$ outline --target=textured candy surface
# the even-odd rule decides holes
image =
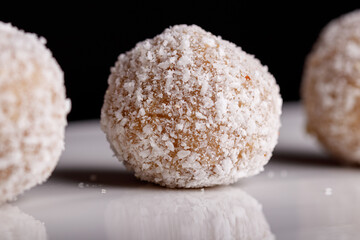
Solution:
[[[167,29],[160,35],[139,43],[130,51],[119,56],[108,80],[109,86],[105,96],[101,117],[101,125],[117,157],[142,180],[153,182],[169,187],[183,187],[190,188],[232,183],[241,178],[259,173],[268,161],[277,142],[282,102],[275,79],[259,61],[233,44],[209,33],[197,26],[178,25]]]
[[[70,108],[70,103],[65,97],[65,91],[63,73],[51,53],[45,46],[45,39],[39,38],[33,34],[26,33],[10,25],[0,22],[0,203],[14,198],[25,190],[30,188],[46,180],[54,168],[64,147],[64,130],[66,123],[66,116]]]

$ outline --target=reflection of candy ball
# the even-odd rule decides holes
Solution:
[[[242,239],[265,240],[275,239],[273,235],[262,210],[262,206],[253,198],[243,191],[236,188],[225,188],[221,189],[208,189],[203,192],[199,190],[175,190],[151,192],[147,191],[129,191],[120,198],[110,202],[105,211],[106,223],[106,228],[109,239],[205,239],[209,240],[214,239]]]
[[[336,156],[348,161],[360,163],[360,11],[355,11],[332,21],[325,27],[312,51],[308,57],[305,68],[303,80],[302,93],[307,114],[307,127],[310,133],[317,137],[320,142],[331,152]]]
[[[48,49],[44,45],[45,40],[19,30],[9,25],[0,22],[0,202],[12,199],[25,190],[46,180],[56,165],[64,145],[64,128],[66,124],[66,115],[68,111],[69,105],[65,98],[65,91],[62,71]]]
[[[5,240],[26,240],[30,239],[43,240],[47,239],[46,230],[44,224],[30,216],[20,211],[19,208],[9,205],[5,204],[5,205],[0,206],[0,239]]]
[[[122,160],[129,169],[133,170],[138,178],[170,187],[199,187],[233,183],[240,178],[250,176],[259,173],[270,158],[278,137],[282,101],[274,78],[258,60],[244,52],[233,44],[209,33],[196,26],[179,25],[168,29],[154,38],[138,43],[134,49],[120,56],[109,78],[109,87],[106,93],[101,118],[102,127],[117,157]]]

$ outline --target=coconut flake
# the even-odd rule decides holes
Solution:
[[[177,157],[181,159],[186,157],[191,154],[191,151],[184,150],[180,150],[177,154]]]

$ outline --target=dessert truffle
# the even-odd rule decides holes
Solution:
[[[197,26],[178,25],[169,28],[157,36],[139,43],[132,50],[120,55],[110,75],[101,114],[101,126],[116,156],[140,179],[172,188],[194,188],[233,183],[240,178],[251,176],[259,173],[270,158],[278,138],[282,100],[279,93],[279,88],[274,78],[258,60],[233,44],[209,33]]]
[[[26,33],[10,25],[0,22],[0,203],[14,198],[25,190],[45,181],[53,170],[64,147],[64,129],[67,122],[66,117],[70,107],[69,102],[65,97],[65,91],[63,73],[51,53],[45,46],[45,40],[33,34]]]
[[[360,163],[360,11],[358,10],[342,16],[332,21],[324,28],[306,61],[304,70],[302,86],[302,96],[306,111],[307,117],[307,126],[308,132],[315,136],[326,149],[339,159],[344,160],[350,163]]]

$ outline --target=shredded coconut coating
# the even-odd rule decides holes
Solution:
[[[325,27],[313,49],[307,59],[303,78],[302,95],[306,109],[307,117],[307,125],[308,131],[316,137],[323,146],[338,158],[350,162],[360,163],[360,10],[357,10],[332,21]]]
[[[130,51],[119,56],[108,80],[109,84],[101,114],[101,125],[115,154],[138,178],[172,188],[176,187],[193,188],[233,183],[239,179],[259,173],[270,158],[278,137],[282,100],[279,94],[279,88],[274,78],[259,61],[233,44],[209,33],[197,26],[178,25],[167,29],[156,37],[139,43]]]
[[[0,203],[14,198],[25,190],[45,181],[53,170],[64,147],[64,129],[67,122],[66,117],[70,107],[69,101],[65,99],[65,91],[63,73],[51,53],[45,46],[45,40],[33,34],[26,33],[10,25],[0,22]]]

